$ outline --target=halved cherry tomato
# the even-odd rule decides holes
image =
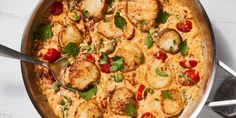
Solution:
[[[190,78],[194,83],[198,83],[200,79],[199,72],[195,71],[197,70],[189,69],[191,70],[187,70],[183,73]]]
[[[112,62],[110,58],[108,58],[107,62],[108,63],[104,65],[100,65],[101,71],[105,73],[110,73],[111,62]]]
[[[198,62],[195,60],[183,60],[179,62],[180,66],[182,66],[184,68],[195,68],[193,67],[197,66]]]
[[[147,95],[147,92],[145,90],[145,86],[141,84],[139,87],[137,94],[137,100],[139,100],[139,101],[143,99],[144,96],[144,99]],[[144,92],[144,93],[143,94],[143,92]]]
[[[60,15],[63,11],[63,4],[60,2],[54,2],[51,7],[51,14],[56,16]]]
[[[181,22],[177,23],[176,28],[177,26],[177,29],[181,31],[186,33],[187,32],[191,31],[192,27],[192,22],[189,20],[188,20]]]
[[[141,118],[155,118],[155,116],[154,116],[149,112],[145,112],[147,113],[142,114]]]
[[[160,51],[156,53],[155,52],[154,57],[156,57],[158,59],[163,61],[163,62],[168,58],[167,54],[161,51]]]
[[[56,60],[60,58],[60,53],[54,48],[49,48],[47,52],[43,57],[44,59],[51,63],[55,62]]]
[[[95,63],[95,58],[90,54],[88,55],[87,56],[86,60],[90,62]]]

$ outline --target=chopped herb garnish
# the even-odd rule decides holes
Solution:
[[[111,65],[110,70],[111,72],[115,72],[119,70],[123,69],[124,65],[123,67],[124,59],[122,57],[116,56],[114,57],[112,57],[112,64],[111,62],[112,66]]]
[[[89,19],[91,17],[89,12],[86,10],[83,12],[83,14],[85,17],[85,18]]]
[[[68,107],[71,105],[72,101],[70,97],[63,96],[63,97],[60,103],[62,106],[61,110],[62,114],[62,117],[65,118],[68,116]]]
[[[187,76],[187,75],[183,73],[183,70],[181,70],[178,76],[180,78],[184,78],[189,81],[194,81],[192,79]]]
[[[145,59],[145,55],[144,57],[143,53],[140,57],[141,63],[144,63]]]
[[[125,20],[120,14],[118,11],[115,16],[115,19],[114,23],[116,27],[122,29],[122,31],[123,31],[127,24]]]
[[[122,82],[123,80],[123,75],[121,74],[116,74],[112,76],[111,77],[110,79],[114,80],[116,82]]]
[[[128,103],[124,110],[128,115],[128,116],[135,117],[136,115],[136,113],[134,105],[132,103]]]
[[[158,66],[155,70],[156,74],[162,77],[168,77],[168,74],[160,70],[159,70]]]
[[[100,64],[103,65],[107,64],[108,62],[108,56],[106,52],[101,52],[102,56],[100,60]]]
[[[81,17],[82,16],[77,15],[74,11],[72,15],[72,20],[75,21],[80,21]]]
[[[56,94],[59,90],[60,92],[60,86],[62,85],[58,84],[60,83],[56,81],[53,85],[54,91]]]
[[[187,45],[187,40],[183,41],[178,45],[180,46],[178,46],[180,51],[183,56],[184,56],[188,53],[189,49],[189,47]]]
[[[145,40],[145,44],[148,49],[152,47],[153,43],[154,43],[152,37],[150,33],[147,33]]]
[[[166,22],[170,15],[168,12],[161,10],[158,17],[157,17],[156,21],[159,23],[164,23],[162,24],[166,23]]]
[[[143,21],[141,21],[140,24],[142,27],[146,25],[147,24]]]
[[[78,55],[79,51],[78,47],[77,46],[74,42],[69,42],[71,43],[68,43],[65,47],[63,52],[66,54],[68,55],[66,56],[71,56],[71,55],[75,57]]]
[[[149,88],[145,89],[145,91],[151,94],[154,94],[155,91],[153,89]]]
[[[83,92],[79,92],[80,97],[84,98],[86,100],[91,99],[95,94],[96,96],[97,91],[97,87],[95,86],[91,87],[93,88],[88,89],[88,90]]]
[[[37,34],[36,37],[41,39],[45,40],[52,37],[53,33],[52,31],[52,27],[51,24],[47,24],[42,26],[38,29],[38,30],[36,34]]]
[[[173,98],[170,92],[166,90],[163,90],[162,93],[163,98],[165,99],[172,100]]]
[[[70,84],[67,84],[66,86],[69,90],[74,92],[76,93],[80,92]]]

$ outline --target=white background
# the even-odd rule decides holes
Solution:
[[[18,60],[7,59],[0,57],[0,118],[39,118],[39,115],[33,106],[26,92],[23,82],[21,74],[20,64]],[[216,38],[217,48],[217,58],[223,61],[230,66],[235,70],[236,70],[236,20],[236,0],[200,0],[205,8],[209,16],[212,23]],[[8,46],[16,50],[20,51],[21,42],[21,38],[27,21],[36,5],[39,0],[0,0],[0,44]],[[210,96],[208,100],[211,100],[218,85],[228,74],[217,67],[217,72],[214,87]],[[209,108],[204,108],[200,114],[198,118],[211,118],[209,117],[222,118],[213,112]]]

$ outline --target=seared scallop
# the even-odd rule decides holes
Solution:
[[[135,94],[128,89],[126,88],[118,88],[120,89],[116,89],[112,95],[110,99],[110,102],[109,107],[111,111],[117,115],[128,115],[125,111],[125,109],[129,103],[133,105],[136,109],[137,107],[137,103],[135,99]]]
[[[76,118],[98,118],[102,116],[102,112],[98,105],[97,106],[97,102],[94,100],[88,100],[86,101],[85,101],[81,103],[80,104],[77,109],[77,111],[75,115]]]
[[[159,48],[166,52],[173,54],[177,53],[179,51],[179,47],[178,47],[182,40],[181,36],[180,35],[176,30],[172,29],[165,29],[161,31],[158,35],[157,40],[157,44]]]
[[[146,78],[146,82],[152,87],[156,89],[164,88],[169,86],[171,84],[173,76],[171,75],[173,75],[171,69],[168,65],[169,64],[163,63],[161,61],[154,58],[153,58],[148,61]]]
[[[77,61],[70,67],[69,72],[69,78],[70,84],[74,87],[79,90],[83,90],[87,88],[87,87],[93,83],[96,83],[94,82],[98,81],[99,77],[100,77],[100,73],[96,65],[95,64],[88,61],[82,60],[78,60],[80,61]]]
[[[156,17],[157,17],[160,11],[160,5],[159,0],[128,0],[127,3],[127,14],[131,22],[135,25],[142,28],[140,29],[142,30],[146,30],[150,29],[150,27],[154,25]]]
[[[127,72],[135,70],[136,68],[144,62],[144,55],[142,49],[136,44],[128,41],[124,41],[126,42],[123,42],[123,44],[121,44],[117,50],[115,55],[119,56],[124,58],[124,68],[122,70],[123,72]]]
[[[76,27],[71,25],[67,25],[69,26],[64,27],[61,31],[59,35],[59,41],[60,45],[62,48],[66,46],[68,43],[72,42],[78,44],[76,45],[80,45],[83,41],[83,38],[81,33],[79,29]]]
[[[116,27],[114,23],[114,17],[110,18],[106,18],[106,20],[104,21],[100,21],[98,24],[97,28],[99,33],[105,36],[106,37],[111,39],[116,38],[123,38],[121,37],[128,39],[132,39],[134,37],[135,31],[134,27],[129,21],[128,23],[128,19],[125,17],[124,16],[125,21],[126,19],[127,25],[124,29],[123,31],[119,28]]]
[[[169,116],[173,116],[177,115],[183,110],[184,106],[184,102],[181,94],[180,91],[173,89],[171,90],[162,90],[161,95],[161,97],[160,102],[162,111],[165,115]]]
[[[107,0],[82,0],[81,3],[81,9],[84,11],[88,11],[89,15],[96,21],[102,20],[104,17],[108,7]]]

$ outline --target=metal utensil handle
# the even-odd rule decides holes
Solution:
[[[236,105],[236,100],[224,100],[222,101],[217,101],[207,102],[205,103],[205,107],[214,107],[225,106]],[[216,62],[218,66],[222,68],[230,74],[234,76],[235,78],[236,76],[236,72],[228,66],[221,61],[220,60],[216,60],[218,61]]]
[[[41,65],[47,67],[48,67],[47,64],[47,63],[41,61],[29,56],[23,54],[19,52],[9,48],[1,44],[0,45],[0,56],[5,57],[16,59],[17,59],[28,62]]]

